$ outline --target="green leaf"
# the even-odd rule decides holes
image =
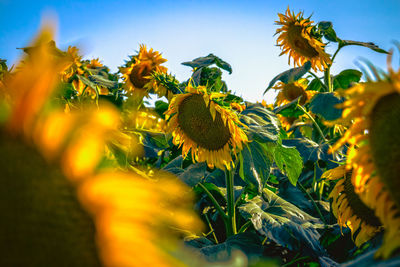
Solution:
[[[366,47],[380,53],[384,53],[387,54],[389,53],[387,51],[380,48],[375,44],[372,42],[363,42],[348,40],[342,40],[341,39],[340,44],[342,47],[350,45],[354,45]]]
[[[334,30],[331,22],[329,21],[322,21],[318,23],[318,28],[319,30],[328,41],[337,42],[341,41],[340,40],[337,36],[335,31]]]
[[[310,110],[314,113],[321,116],[326,120],[334,120],[339,119],[342,115],[342,109],[339,109],[334,106],[341,103],[345,100],[343,99],[338,97],[333,93],[329,93],[325,92],[327,93],[320,93],[314,96],[311,101],[310,104]]]
[[[352,69],[348,69],[341,72],[337,75],[333,77],[333,82],[334,90],[341,89],[346,89],[350,87],[351,87],[352,83],[356,83],[360,81],[362,74],[360,71]]]
[[[311,62],[307,61],[303,66],[299,67],[293,68],[282,73],[273,78],[266,89],[263,94],[264,94],[278,81],[285,83],[296,81],[299,79],[310,70],[311,66]]]
[[[328,256],[326,252],[319,242],[320,235],[318,229],[324,228],[319,219],[311,216],[295,206],[281,198],[268,189],[264,189],[262,196],[255,197],[239,207],[240,213],[246,218],[250,219],[255,229],[262,235],[272,240],[276,243],[289,249],[313,257],[317,257],[322,265],[329,264],[336,264]]]
[[[205,176],[207,168],[207,164],[205,162],[201,162],[201,163],[192,164],[181,173],[178,175],[179,179],[188,185],[188,186],[193,187],[202,181],[202,180]]]
[[[115,89],[118,87],[118,83],[116,81],[112,81],[107,78],[104,77],[100,75],[89,75],[88,78],[91,82],[98,86],[103,87],[110,89]]]
[[[160,117],[165,118],[164,112],[167,110],[168,110],[169,104],[163,101],[159,100],[155,102],[155,110]]]
[[[277,145],[273,153],[274,158],[275,162],[278,167],[288,178],[291,183],[295,186],[300,175],[303,167],[303,163],[300,154],[295,147],[289,147],[282,145]]]
[[[276,108],[274,111],[277,114],[279,114],[285,117],[289,117],[296,118],[304,114],[304,112],[300,109],[298,108],[298,104],[300,97],[296,99],[287,104],[284,105]]]
[[[320,79],[314,78],[316,79],[314,79],[309,83],[307,89],[305,90],[321,91],[322,87],[322,86],[321,82],[322,83]]]
[[[234,267],[247,266],[267,266],[272,267],[279,266],[275,260],[262,257],[264,249],[260,236],[255,233],[249,233],[241,233],[229,237],[222,243],[214,244],[207,239],[203,237],[192,239],[186,239],[185,244],[195,250],[203,256],[206,260],[201,261],[197,258],[196,266],[230,266]],[[189,258],[187,263],[189,266],[193,264],[193,258]],[[238,249],[242,253],[235,253]]]
[[[241,112],[240,121],[248,126],[247,133],[250,140],[258,139],[263,142],[275,142],[278,140],[279,132],[279,121],[274,113],[265,108],[260,104],[248,104],[245,110]]]
[[[271,154],[271,152],[266,150],[268,147],[256,141],[254,141],[245,145],[239,156],[240,159],[239,172],[240,177],[248,184],[250,184],[257,188],[260,193],[264,187],[265,183],[268,179],[270,173],[271,161],[267,154]]]
[[[80,80],[87,86],[91,88],[96,88],[96,84],[84,76],[78,75],[76,75],[78,78]]]
[[[183,62],[182,65],[189,66],[193,68],[194,69],[205,67],[207,67],[213,64],[215,64],[219,67],[227,71],[228,71],[230,75],[232,73],[232,69],[230,65],[231,64],[229,64],[218,57],[212,54],[207,55],[209,56],[204,57],[200,57],[188,62]]]

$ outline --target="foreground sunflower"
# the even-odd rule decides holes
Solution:
[[[52,36],[51,27],[47,26],[37,39],[35,46],[39,48],[27,58],[12,78],[6,81],[4,94],[0,94],[0,108],[6,111],[6,118],[0,122],[0,208],[2,215],[0,222],[0,266],[183,266],[172,255],[177,248],[175,231],[168,229],[191,229],[198,226],[198,220],[190,208],[191,198],[186,192],[190,189],[165,174],[159,173],[152,180],[133,173],[99,169],[107,142],[119,133],[118,127],[120,114],[115,108],[102,105],[102,109],[89,109],[79,113],[64,113],[61,108],[51,110],[46,103],[60,80],[60,73],[69,63],[67,58],[55,58],[45,49],[45,45]]]
[[[381,230],[381,223],[378,217],[376,217],[373,210],[364,204],[354,189],[354,187],[351,181],[351,171],[346,171],[346,165],[342,165],[338,167],[325,172],[322,176],[322,178],[333,180],[338,180],[334,188],[328,196],[333,199],[332,206],[332,211],[338,220],[339,227],[349,227],[351,231],[354,242],[356,246],[360,246],[373,237]]]
[[[349,127],[345,134],[335,145],[332,150],[336,149],[347,143],[349,147],[347,155],[347,170],[353,169],[351,181],[356,191],[367,206],[373,209],[381,221],[385,230],[384,241],[377,255],[386,258],[400,248],[400,163],[400,142],[397,137],[400,130],[400,71],[395,72],[391,66],[391,54],[388,58],[389,73],[383,77],[378,77],[376,82],[370,81],[355,86],[343,92],[349,99],[342,104],[343,114],[340,122]]]
[[[319,92],[311,90],[306,90],[308,82],[307,79],[299,79],[301,80],[287,83],[279,82],[271,89],[280,90],[276,98],[275,105],[278,106],[287,104],[301,96],[298,104],[303,105],[308,102],[314,95]]]
[[[168,130],[173,134],[173,143],[182,147],[182,153],[185,158],[191,149],[192,160],[201,161],[206,161],[209,165],[224,169],[225,166],[229,170],[232,165],[232,157],[231,153],[242,149],[242,145],[248,141],[247,137],[243,130],[238,126],[243,124],[241,124],[236,113],[219,105],[213,101],[213,98],[221,97],[224,94],[216,93],[208,93],[205,87],[201,86],[195,88],[190,85],[185,90],[189,93],[175,95],[170,104],[168,109],[165,114],[170,116],[168,124]]]
[[[149,88],[145,86],[151,82],[151,74],[155,72],[162,72],[166,74],[167,68],[160,65],[168,60],[162,58],[161,54],[157,51],[153,51],[153,49],[147,50],[146,45],[140,45],[140,49],[138,55],[132,57],[132,60],[129,62],[127,67],[120,67],[119,69],[123,76],[123,78],[126,84],[126,89],[130,94],[141,97],[146,96],[148,93]]]
[[[277,45],[280,46],[283,51],[280,55],[287,54],[289,55],[289,65],[291,57],[293,60],[295,65],[302,66],[305,62],[310,61],[312,67],[316,72],[317,70],[323,71],[327,66],[331,64],[331,60],[328,54],[324,50],[325,44],[312,35],[311,31],[314,26],[312,21],[308,18],[303,18],[303,12],[300,12],[296,15],[288,8],[285,14],[278,13],[280,20],[275,22],[278,25],[282,25],[282,27],[276,30],[276,34],[280,34],[277,40]]]

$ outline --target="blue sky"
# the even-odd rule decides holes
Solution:
[[[271,79],[276,75],[289,68],[286,55],[279,57],[280,49],[275,46],[276,42],[274,21],[278,19],[277,13],[283,13],[289,5],[294,12],[303,11],[306,16],[313,14],[311,19],[316,22],[325,20],[332,22],[338,36],[343,39],[374,42],[384,49],[394,48],[393,40],[400,40],[400,0],[375,1],[369,0],[360,1],[344,0],[328,1],[322,0],[304,1],[135,1],[26,1],[0,0],[0,58],[6,58],[10,64],[15,63],[21,52],[15,48],[26,46],[39,28],[42,15],[49,10],[58,15],[58,35],[56,39],[58,46],[65,49],[70,45],[80,46],[87,59],[98,57],[114,71],[132,54],[139,48],[139,44],[143,43],[163,53],[164,57],[168,59],[166,66],[181,81],[186,80],[191,74],[191,69],[179,63],[213,53],[232,65],[233,71],[231,75],[224,73],[223,77],[229,88],[249,101],[260,101],[265,98],[271,103],[273,94],[263,97],[262,93]],[[361,47],[345,47],[336,59],[333,69],[333,75],[346,68],[358,68],[355,61],[362,57],[368,59],[381,68],[386,69],[386,56]],[[333,53],[335,45],[331,45],[327,51]]]

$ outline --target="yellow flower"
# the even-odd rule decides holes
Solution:
[[[82,63],[81,64],[82,57],[79,53],[79,49],[77,47],[73,46],[69,46],[67,51],[66,54],[66,58],[68,59],[69,65],[62,73],[62,79],[64,82],[68,82],[71,77],[76,74],[82,75],[83,74],[83,70],[81,69]]]
[[[103,65],[100,61],[99,58],[95,58],[97,59],[92,59],[88,65],[85,67],[90,68],[94,69],[99,67],[103,67]]]
[[[367,206],[373,209],[385,228],[384,241],[378,255],[387,259],[396,249],[400,248],[400,201],[400,171],[399,167],[400,155],[400,143],[397,137],[400,130],[400,71],[395,72],[391,67],[391,55],[388,56],[389,74],[384,78],[378,78],[376,82],[370,81],[355,86],[343,92],[349,98],[341,105],[343,109],[342,118],[340,122],[349,127],[343,136],[334,146],[333,151],[345,144],[349,144],[347,156],[347,170],[353,169],[351,180],[355,190]]]
[[[167,68],[160,65],[168,60],[162,58],[161,54],[157,51],[153,51],[152,47],[148,52],[145,45],[140,45],[140,49],[138,55],[133,58],[130,66],[126,67],[119,67],[120,71],[123,75],[123,78],[125,81],[126,90],[130,93],[136,96],[141,97],[148,95],[148,89],[146,86],[151,80],[151,74],[154,72],[166,72]]]
[[[248,141],[247,137],[243,130],[238,126],[242,124],[235,113],[216,104],[212,99],[225,95],[218,93],[208,93],[205,87],[201,86],[195,88],[189,85],[186,89],[189,93],[175,95],[170,104],[166,114],[171,116],[168,123],[168,130],[173,134],[173,143],[182,147],[182,153],[185,157],[191,148],[192,161],[205,161],[210,165],[223,169],[225,165],[229,170],[232,163],[232,158],[231,153],[242,149],[242,145]]]
[[[271,89],[280,90],[276,98],[275,106],[276,105],[278,106],[287,104],[301,96],[301,97],[298,104],[303,105],[306,103],[318,92],[310,90],[306,90],[307,86],[307,80],[305,79],[299,79],[301,80],[287,83],[279,82]]]
[[[317,68],[321,71],[328,66],[331,62],[329,55],[324,50],[325,44],[320,41],[313,36],[312,37],[311,31],[313,27],[312,22],[309,18],[305,19],[303,18],[303,14],[301,11],[296,15],[287,8],[286,14],[278,14],[280,20],[275,23],[283,26],[275,32],[280,35],[277,40],[277,45],[284,49],[280,55],[287,54],[289,55],[289,62],[292,57],[295,65],[302,66],[305,62],[310,61],[312,67],[316,72]]]
[[[246,107],[243,103],[242,105],[238,103],[233,102],[233,103],[230,104],[231,108],[239,112],[241,112],[246,109]]]
[[[364,204],[354,189],[351,179],[351,171],[346,171],[346,166],[343,165],[325,172],[322,176],[322,178],[333,180],[340,179],[335,186],[329,197],[333,199],[332,204],[332,212],[337,217],[340,227],[349,227],[352,233],[352,237],[356,245],[360,246],[364,243],[372,238],[378,232],[382,229],[380,220],[375,215],[373,210]],[[356,239],[353,238],[356,234]]]
[[[45,103],[60,80],[60,72],[68,63],[67,58],[55,58],[46,50],[44,45],[52,35],[51,28],[47,27],[34,44],[38,47],[5,85],[5,89],[10,96],[9,115],[0,127],[0,189],[2,218],[0,222],[0,266],[50,266],[63,264],[69,266],[180,266],[184,265],[172,256],[177,250],[177,229],[192,231],[201,225],[191,208],[190,189],[164,173],[155,173],[153,178],[142,177],[137,174],[109,169],[107,171],[97,168],[104,155],[105,145],[119,133],[120,112],[111,106],[101,105],[101,109],[88,109],[81,113],[70,111],[67,115],[61,107],[55,110],[49,110]],[[0,102],[6,99],[0,94]]]

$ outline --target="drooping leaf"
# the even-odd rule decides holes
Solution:
[[[184,241],[186,244],[194,248],[196,248],[199,253],[204,256],[207,262],[197,265],[200,266],[226,266],[227,263],[230,266],[244,266],[245,262],[251,265],[253,262],[259,264],[261,259],[263,261],[264,266],[269,266],[271,267],[278,266],[276,261],[267,259],[262,259],[261,258],[263,253],[262,239],[256,233],[242,233],[228,237],[225,242],[218,244],[214,244],[202,237]],[[236,250],[240,250],[242,253],[235,253]],[[221,262],[221,265],[218,263]]]
[[[227,71],[228,71],[230,75],[232,73],[232,69],[230,65],[231,64],[229,64],[218,57],[212,54],[208,54],[210,55],[204,57],[200,57],[188,62],[183,62],[182,65],[189,66],[193,68],[194,69],[205,67],[207,67],[213,64],[215,64],[219,67]]]
[[[200,163],[192,164],[181,173],[178,175],[179,179],[188,185],[188,186],[193,187],[203,180],[206,174],[207,166],[206,162],[202,162]]]
[[[225,172],[222,170],[217,168],[205,177],[205,182],[210,183],[212,183],[219,187],[224,187],[226,186],[225,177]]]
[[[260,104],[248,104],[245,110],[241,112],[240,121],[248,126],[247,133],[251,140],[257,139],[263,142],[275,142],[278,140],[279,132],[279,121],[274,113],[265,108]]]
[[[330,93],[326,92],[324,93],[320,93],[314,96],[311,101],[310,104],[310,108],[312,112],[323,117],[326,120],[334,120],[339,119],[342,115],[342,109],[340,109],[336,108],[336,105],[341,103],[345,100],[344,99],[337,96],[333,93]]]
[[[271,164],[271,161],[267,154],[265,150],[267,147],[255,140],[245,145],[240,154],[239,159],[240,157],[239,173],[240,177],[248,184],[251,184],[261,192],[263,188],[265,183],[269,176]]]
[[[328,41],[337,42],[340,40],[337,36],[336,33],[333,28],[332,22],[328,21],[322,21],[318,23],[318,28],[323,35]]]
[[[116,81],[112,81],[100,75],[89,75],[88,78],[91,82],[98,86],[103,87],[110,89],[114,89],[118,87],[118,83]]]
[[[302,158],[299,153],[295,147],[290,147],[283,145],[277,145],[274,150],[273,155],[275,162],[278,167],[288,178],[291,183],[295,186],[302,170],[303,166]]]
[[[96,84],[86,77],[81,75],[77,75],[78,78],[81,82],[82,80],[82,83],[91,88],[95,89],[97,87]]]
[[[293,68],[282,73],[273,78],[266,89],[263,94],[265,94],[277,81],[281,81],[284,83],[295,81],[299,79],[310,70],[311,66],[311,62],[307,61],[303,66],[299,67]]]
[[[354,260],[352,260],[341,265],[341,266],[346,267],[370,266],[394,267],[400,266],[400,256],[394,257],[387,260],[382,261],[382,259],[378,259],[374,256],[377,251],[377,249],[370,251],[360,256]]]
[[[333,77],[333,82],[334,90],[341,89],[345,89],[349,88],[352,84],[352,83],[356,83],[360,81],[362,74],[360,71],[352,69],[348,69],[341,72],[337,75]]]
[[[329,144],[319,144],[309,139],[305,138],[293,138],[289,139],[282,140],[282,144],[288,146],[292,147],[296,147],[297,151],[299,152],[304,164],[308,161],[315,162],[322,160],[329,164],[334,164],[332,165],[328,165],[328,169],[332,169],[338,165],[332,161],[339,161],[343,158],[337,158],[335,154],[331,153],[328,153],[329,148]]]
[[[317,229],[323,228],[319,220],[309,215],[290,203],[281,198],[268,189],[264,189],[262,196],[255,197],[239,207],[239,210],[244,217],[251,220],[255,229],[262,235],[272,240],[276,243],[294,251],[298,251],[304,255],[318,258],[321,265],[326,266],[329,264],[335,265],[336,263],[328,257],[326,252],[319,242],[320,235]]]
[[[388,54],[388,52],[378,47],[375,43],[371,42],[364,42],[348,40],[341,40],[340,45],[344,47],[344,46],[353,45],[361,46],[366,47],[380,53],[383,53]]]
[[[183,161],[183,157],[184,156],[180,155],[171,161],[166,165],[162,168],[162,169],[167,171],[172,168],[182,168]]]

